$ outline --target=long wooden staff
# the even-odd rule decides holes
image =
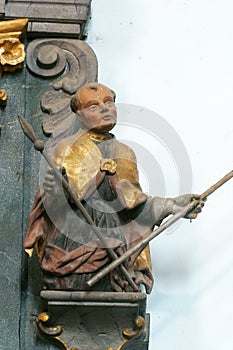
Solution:
[[[92,278],[87,281],[87,285],[90,287],[92,286],[100,280],[106,275],[122,263],[133,254],[139,250],[143,248],[153,239],[173,224],[179,219],[183,217],[197,206],[200,200],[194,200],[169,219],[164,222],[160,227],[153,231],[147,236],[143,239],[137,244],[124,253],[122,256],[115,260],[111,263],[105,268],[98,273]],[[221,186],[233,177],[233,170],[232,170],[211,187],[201,194],[200,199],[204,200],[206,198]]]
[[[53,170],[55,175],[62,184],[64,188],[67,192],[72,200],[80,211],[88,224],[89,224],[96,235],[99,239],[102,244],[105,248],[112,260],[117,260],[118,256],[111,247],[109,247],[107,242],[106,242],[105,238],[102,234],[98,229],[94,222],[78,198],[75,192],[73,192],[68,182],[60,172],[48,154],[44,149],[44,144],[42,141],[38,140],[32,127],[26,119],[21,116],[18,116],[22,129],[24,133],[31,141],[34,145],[35,149],[41,153],[48,163]],[[133,289],[134,291],[138,292],[138,288],[135,282],[133,281],[125,267],[123,265],[117,264],[121,266],[120,267],[121,271]]]

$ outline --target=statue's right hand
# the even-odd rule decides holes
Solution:
[[[57,182],[55,178],[54,170],[50,168],[50,169],[47,170],[44,181],[43,186],[45,192],[48,192],[53,194],[55,191],[55,187],[57,184]]]
[[[61,179],[58,178],[55,174],[54,170],[51,168],[49,168],[46,173],[43,185],[44,191],[51,194],[62,195],[64,194],[64,190],[63,188]],[[69,182],[66,171],[67,170],[63,167],[62,167],[58,170],[68,183]]]

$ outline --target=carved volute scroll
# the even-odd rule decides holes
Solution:
[[[80,86],[88,82],[97,80],[97,59],[93,51],[88,44],[80,40],[68,39],[38,39],[30,43],[27,50],[27,65],[29,70],[40,77],[56,79],[52,86],[54,89],[47,92],[41,97],[41,107],[43,111],[49,113],[49,117],[43,122],[43,129],[45,134],[49,135],[55,132],[58,126],[62,129],[61,125],[65,120],[65,130],[73,122],[74,116],[70,108],[70,101],[71,97]]]

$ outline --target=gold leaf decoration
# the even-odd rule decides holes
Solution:
[[[17,69],[21,69],[23,67],[23,63],[25,58],[25,54],[24,45],[20,41],[21,36],[23,35],[27,27],[28,19],[23,18],[23,19],[4,21],[0,21],[0,78],[4,71],[13,72]]]

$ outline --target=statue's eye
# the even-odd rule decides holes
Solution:
[[[98,108],[98,106],[96,105],[92,105],[88,107],[87,110],[92,111],[96,111]]]
[[[105,104],[106,107],[110,107],[114,106],[114,102],[112,101],[109,101],[105,102]]]

